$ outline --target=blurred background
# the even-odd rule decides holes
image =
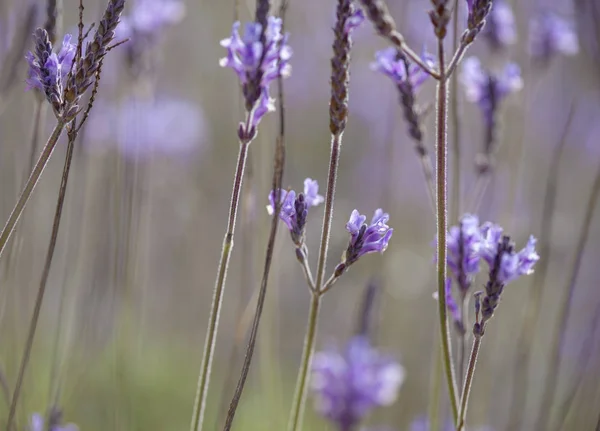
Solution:
[[[60,235],[17,418],[23,428],[33,412],[43,412],[57,399],[67,422],[75,422],[81,430],[186,430],[189,424],[238,149],[236,129],[245,114],[238,80],[232,70],[219,67],[218,60],[227,53],[218,42],[230,36],[232,22],[252,20],[255,2],[243,0],[128,0],[121,36],[132,40],[111,52],[105,63],[96,103],[76,145]],[[595,430],[600,409],[600,300],[597,263],[600,252],[600,222],[593,216],[574,283],[570,281],[600,159],[600,5],[594,0],[510,0],[516,19],[516,42],[496,50],[481,36],[469,50],[489,71],[500,72],[508,61],[520,64],[524,88],[504,98],[498,113],[497,144],[493,173],[478,210],[479,218],[502,224],[521,249],[530,234],[538,237],[545,279],[526,277],[510,285],[486,331],[469,409],[469,423],[498,430],[535,430],[538,415],[561,310],[570,297],[557,389],[556,407],[562,430]],[[380,288],[372,343],[397,359],[407,372],[396,403],[369,416],[368,423],[407,431],[414,419],[427,413],[435,345],[438,337],[433,239],[436,227],[421,170],[393,83],[369,67],[376,51],[387,46],[368,21],[355,32],[351,67],[350,114],[342,150],[328,265],[332,270],[347,246],[346,222],[354,207],[369,217],[377,207],[389,212],[394,234],[386,254],[365,256],[324,297],[316,349],[345,344],[357,326],[361,298],[369,282]],[[267,210],[278,115],[267,115],[250,152],[218,337],[205,429],[220,429],[243,359],[246,332],[260,282],[270,222]],[[334,0],[291,0],[284,22],[293,51],[292,75],[284,81],[286,144],[284,186],[300,190],[306,176],[326,183],[329,153],[328,113],[331,46],[335,12]],[[235,426],[239,430],[279,430],[285,427],[301,352],[310,296],[286,229],[281,224],[256,354]],[[48,244],[66,147],[63,136],[0,262],[0,363],[5,389],[14,386]],[[30,170],[33,144],[37,155],[56,123],[50,110],[44,113],[33,91],[25,92],[26,62],[20,52],[14,82],[3,94],[0,121],[0,217],[7,218]],[[475,159],[484,146],[485,124],[479,107],[466,99],[463,85],[455,89],[459,104],[461,212],[468,211],[477,182]],[[576,55],[556,55],[542,64],[534,62],[528,49],[529,21],[541,11],[551,11],[573,24],[580,43]],[[436,48],[424,0],[388,0],[388,5],[406,39],[417,51]],[[3,0],[0,25],[2,68],[12,67],[7,54],[27,30],[26,15],[32,0]],[[525,379],[514,380],[519,334],[531,328],[531,358]],[[314,270],[321,228],[322,206],[310,211],[306,238]],[[64,0],[62,33],[76,33],[78,1]],[[525,407],[521,427],[512,429],[515,384],[528,387],[518,404]],[[99,20],[105,1],[85,0],[85,24]],[[305,430],[334,429],[313,411],[310,396]],[[428,80],[417,95],[422,108],[434,104],[435,86]],[[434,114],[425,117],[427,147],[433,152]],[[540,283],[539,315],[530,318],[534,283]],[[38,0],[35,27],[45,21],[45,1]],[[554,205],[544,206],[550,182],[556,183]],[[168,3],[143,15],[143,4]],[[459,0],[462,29],[467,5]],[[457,224],[457,208],[452,206],[450,224]],[[1,400],[0,419],[6,416],[7,404]],[[37,140],[34,124],[42,118]],[[444,388],[442,411],[448,414]],[[450,118],[450,139],[456,121]],[[451,141],[450,166],[454,166]]]

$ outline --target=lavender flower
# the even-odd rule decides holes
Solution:
[[[349,430],[356,426],[373,408],[390,405],[395,401],[398,390],[404,379],[404,369],[396,362],[380,353],[370,345],[369,340],[363,336],[355,336],[348,344],[344,352],[333,350],[319,352],[315,354],[312,364],[312,377],[310,385],[315,397],[315,408],[322,415],[337,425],[340,430]]]
[[[31,417],[29,426],[28,431],[78,431],[78,427],[71,423],[64,425],[59,425],[61,421],[61,414],[59,413],[52,415],[51,413],[50,423],[48,427],[45,426],[45,422],[43,416],[35,412]]]
[[[34,32],[35,50],[35,54],[30,51],[26,54],[26,59],[29,64],[28,78],[26,80],[27,85],[26,90],[35,89],[41,91],[52,105],[55,111],[59,113],[61,109],[63,101],[63,91],[65,80],[71,69],[76,52],[76,45],[71,43],[72,36],[67,33],[64,37],[60,51],[57,53],[52,52],[53,48],[46,30],[39,28]]]
[[[351,236],[349,244],[345,254],[345,258],[343,264],[345,269],[355,262],[363,255],[376,252],[383,253],[387,248],[388,244],[394,230],[385,224],[389,221],[389,214],[384,213],[382,209],[377,209],[371,221],[370,225],[365,224],[366,216],[362,215],[355,209],[352,213],[346,227]]]
[[[457,283],[460,290],[463,295],[470,289],[473,277],[479,272],[480,251],[482,239],[479,227],[479,221],[478,216],[467,214],[461,218],[459,226],[454,226],[450,228],[447,237],[447,245],[448,249],[447,264],[451,272],[453,278]]]
[[[500,49],[515,43],[517,39],[516,26],[514,14],[511,5],[505,0],[494,0],[491,11],[486,20],[486,24],[483,29],[482,34],[494,49]]]
[[[529,50],[532,57],[537,60],[547,62],[554,54],[561,54],[569,56],[576,54],[579,49],[577,36],[571,24],[555,14],[548,12],[544,12],[531,20],[529,31]]]
[[[239,134],[241,140],[252,140],[261,119],[266,113],[275,109],[273,102],[269,95],[269,86],[271,82],[280,76],[285,77],[289,76],[291,69],[289,61],[293,52],[287,43],[288,35],[281,35],[282,22],[280,18],[269,17],[267,27],[264,31],[264,42],[262,38],[263,29],[261,24],[253,22],[247,24],[242,38],[239,34],[240,22],[233,23],[231,37],[221,41],[221,45],[228,50],[227,56],[221,59],[219,64],[223,67],[231,67],[236,73],[241,82],[246,102],[246,109],[249,114],[249,120],[247,125],[241,125]]]
[[[118,150],[128,159],[146,158],[152,155],[179,156],[188,157],[203,149],[210,133],[205,116],[200,106],[185,100],[165,95],[160,95],[154,100],[147,100],[136,98],[128,98],[118,104],[98,104],[92,113],[89,122],[90,135],[93,139],[92,145],[117,146]]]
[[[494,122],[494,116],[497,110],[499,102],[510,94],[518,91],[523,87],[523,83],[519,66],[514,63],[507,64],[501,74],[495,76],[484,70],[478,58],[470,57],[463,61],[461,80],[466,92],[467,99],[471,102],[478,104],[483,113],[486,124],[489,125]]]
[[[415,92],[420,86],[426,81],[429,76],[426,72],[417,65],[412,63],[408,67],[408,74],[406,70],[404,57],[394,46],[378,51],[375,56],[377,60],[371,64],[371,69],[378,72],[382,73],[390,78],[397,85],[404,85],[407,79]],[[433,68],[435,63],[434,57],[425,51],[421,55],[422,59],[427,66]]]
[[[279,217],[286,225],[290,231],[293,242],[300,248],[304,243],[304,234],[308,209],[313,206],[316,206],[324,202],[323,196],[318,194],[318,182],[307,177],[304,182],[304,192],[297,195],[294,190],[285,191],[280,189],[280,194],[281,208]],[[275,210],[275,191],[272,191],[269,196],[269,204],[266,209],[271,216]]]
[[[536,242],[534,236],[530,238],[525,248],[518,252],[514,251],[514,245],[508,236],[503,235],[503,231],[500,226],[487,222],[481,228],[483,239],[481,253],[482,258],[486,261],[489,267],[489,279],[485,287],[485,292],[481,292],[476,295],[475,307],[476,313],[476,321],[473,328],[474,335],[478,337],[483,336],[486,322],[493,316],[495,310],[499,303],[500,297],[506,284],[515,280],[521,276],[531,274],[535,263],[540,259],[534,247]]]

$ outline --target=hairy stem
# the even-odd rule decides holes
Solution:
[[[53,224],[44,266],[29,328],[24,351],[11,401],[6,427],[7,431],[11,430],[21,389],[23,382],[26,369],[29,361],[44,296],[52,262],[59,232],[62,211],[66,193],[66,189],[70,170],[75,138],[74,134],[69,133],[69,139],[63,172],[61,181]]]
[[[240,145],[236,170],[235,174],[227,227],[224,239],[213,296],[203,354],[192,418],[191,431],[199,431],[202,427],[208,392],[209,381],[216,342],[216,338],[229,260],[233,246],[234,233],[239,201],[240,192],[242,187],[244,170],[250,141],[242,141]]]
[[[437,154],[436,161],[437,167],[436,198],[437,226],[437,275],[439,320],[443,359],[452,413],[455,422],[458,416],[458,408],[456,382],[452,357],[450,335],[448,322],[445,291],[447,246],[446,242],[447,228],[447,138],[446,130],[447,110],[447,85],[445,72],[443,39],[438,39],[438,55],[440,67],[440,77],[437,88],[437,124],[436,147]]]
[[[567,333],[566,329],[572,307],[572,303],[574,298],[574,293],[578,278],[594,214],[600,193],[600,167],[596,173],[590,196],[588,202],[584,219],[576,247],[576,253],[574,261],[569,274],[568,290],[565,297],[560,303],[560,308],[558,314],[558,318],[553,337],[551,352],[549,356],[547,376],[544,381],[545,387],[537,421],[536,429],[546,429],[551,415],[555,397],[560,368],[561,353],[564,349],[565,338]]]
[[[43,149],[41,154],[28,179],[4,227],[0,233],[0,255],[1,255],[25,207],[28,202],[35,187],[41,176],[61,134],[65,126],[64,122],[59,119],[52,133]]]
[[[451,82],[450,85],[452,90],[450,96],[450,109],[452,121],[452,139],[453,155],[452,190],[450,223],[454,223],[458,222],[460,211],[461,185],[460,159],[460,140],[461,136],[458,93],[457,89],[458,75],[449,68],[446,74],[449,74]],[[455,0],[454,4],[453,19],[453,34],[452,43],[453,51],[456,51],[458,43],[458,25],[459,1]],[[459,368],[459,374],[461,380],[462,378],[462,368]]]
[[[475,336],[467,370],[464,385],[462,392],[459,415],[456,427],[457,431],[464,431],[465,427],[465,422],[469,399],[479,351],[481,343],[481,336]]]
[[[296,431],[301,428],[304,404],[305,405],[307,376],[313,354],[321,296],[326,267],[326,262],[333,212],[333,208],[336,182],[342,139],[342,134],[332,135],[329,172],[322,232],[315,285],[315,292],[311,293],[312,297],[310,306],[309,315],[300,368],[298,375],[292,410],[288,426],[288,431]]]
[[[428,407],[429,427],[430,430],[438,430],[439,426],[439,414],[440,396],[442,388],[443,363],[443,359],[441,354],[440,345],[437,339],[437,328],[435,328],[434,341],[432,360],[432,367],[430,387],[429,403]]]

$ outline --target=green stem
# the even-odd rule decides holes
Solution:
[[[445,72],[443,39],[438,39],[438,55],[440,67],[440,78],[437,89],[437,127],[436,146],[437,156],[436,160],[437,168],[436,201],[437,223],[437,272],[439,320],[442,345],[442,353],[452,413],[455,422],[458,416],[458,409],[456,381],[452,359],[450,335],[448,322],[445,292],[447,246],[446,242],[447,226],[447,152],[446,122],[447,118],[447,85]]]
[[[459,106],[457,86],[459,76],[450,69],[446,72],[450,78],[452,91],[450,95],[450,108],[452,119],[452,134],[453,158],[452,187],[451,210],[450,223],[457,223],[460,215],[461,183],[460,160],[461,162],[460,145],[461,130],[460,127]],[[456,51],[458,44],[458,27],[459,1],[455,0],[454,4],[453,19],[453,29],[452,50]],[[459,375],[462,375],[462,369],[459,369]]]
[[[429,401],[429,410],[428,414],[429,418],[429,430],[438,430],[439,426],[439,404],[442,385],[443,361],[437,338],[437,327],[434,341],[432,360],[432,366]]]
[[[45,292],[57,241],[64,202],[71,164],[72,159],[75,136],[69,132],[69,139],[63,172],[59,190],[52,230],[40,283],[28,332],[25,348],[18,373],[17,380],[13,393],[7,421],[6,430],[10,431],[15,417],[16,409],[22,386],[26,370],[30,357]]]
[[[240,147],[231,200],[227,229],[224,239],[211,308],[200,372],[191,426],[191,431],[199,431],[202,427],[208,392],[210,374],[216,343],[216,339],[225,283],[229,261],[233,247],[234,232],[245,165],[250,141],[240,142]]]
[[[459,417],[456,423],[456,427],[457,431],[464,431],[465,427],[465,421],[469,399],[479,351],[481,343],[481,336],[475,335],[469,362],[461,398]]]
[[[29,200],[33,191],[41,176],[64,128],[66,123],[59,119],[52,133],[43,149],[41,154],[28,179],[21,194],[10,215],[4,227],[0,233],[0,257],[4,250],[9,239],[14,230],[15,226],[23,212],[25,207]]]
[[[304,404],[305,405],[307,376],[314,349],[321,294],[324,286],[323,282],[325,274],[327,254],[333,213],[333,208],[337,174],[342,140],[342,133],[332,135],[330,161],[323,224],[315,285],[315,291],[311,292],[312,298],[310,306],[307,328],[301,362],[295,392],[292,410],[288,426],[288,431],[296,431],[301,428]]]

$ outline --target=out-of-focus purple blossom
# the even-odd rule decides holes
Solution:
[[[501,74],[495,75],[489,73],[482,66],[480,61],[475,57],[471,57],[464,60],[462,64],[462,68],[461,81],[466,91],[467,98],[470,102],[477,103],[482,111],[487,124],[491,124],[499,103],[507,96],[512,93],[519,91],[523,86],[523,82],[520,69],[518,65],[514,63],[510,63],[505,66]]]
[[[242,38],[239,33],[240,22],[233,23],[231,36],[221,41],[221,46],[227,49],[227,56],[219,61],[220,66],[232,68],[240,80],[246,100],[246,107],[252,116],[248,129],[240,131],[240,135],[245,134],[244,139],[251,139],[261,118],[268,112],[274,110],[274,104],[269,95],[269,86],[271,82],[280,76],[285,77],[289,76],[291,69],[289,61],[293,52],[287,43],[288,35],[281,34],[282,24],[281,19],[271,16],[268,20],[268,25],[264,32],[264,44],[261,40],[262,25],[255,22],[247,23]]]
[[[494,0],[492,8],[486,20],[486,24],[483,29],[482,34],[490,43],[494,48],[499,49],[515,43],[517,39],[516,25],[514,16],[511,5],[505,0]]]
[[[454,226],[450,228],[447,237],[447,246],[448,250],[447,259],[447,264],[462,293],[465,294],[470,287],[473,278],[479,271],[479,265],[480,257],[479,252],[482,240],[479,225],[479,220],[476,215],[466,214],[461,218],[459,226]]]
[[[515,252],[512,246],[503,252],[499,259],[500,266],[497,277],[498,282],[505,284],[515,280],[521,276],[533,273],[533,267],[540,258],[535,249],[536,239],[531,235],[526,245],[520,252]],[[503,238],[502,234],[503,230],[501,226],[488,222],[481,226],[481,232],[483,239],[481,253],[482,257],[487,263],[490,268],[490,272],[495,271],[498,263],[498,255]]]
[[[445,295],[446,307],[455,326],[460,333],[464,333],[465,331],[464,324],[462,320],[462,315],[459,308],[457,303],[452,294],[452,280],[449,278],[447,278],[445,284]],[[437,290],[433,295],[434,300],[438,300],[439,296]]]
[[[46,93],[49,88],[55,88],[62,89],[66,77],[71,69],[76,52],[76,45],[71,43],[72,37],[70,34],[65,34],[60,51],[57,53],[52,53],[52,45],[48,44],[45,50],[37,49],[35,54],[30,51],[26,54],[26,59],[29,65],[28,77],[26,81],[27,86],[25,90],[36,89]]]
[[[532,57],[537,60],[548,61],[554,54],[561,54],[569,56],[574,55],[578,52],[579,48],[578,39],[574,30],[572,24],[553,13],[546,11],[533,18],[530,23],[529,32],[529,50]]]
[[[116,39],[123,39],[130,38],[133,44],[137,43],[136,37],[147,37],[156,38],[165,28],[179,23],[185,17],[185,3],[181,0],[134,0],[129,14],[121,18],[121,22],[117,28]]]
[[[127,99],[117,104],[99,104],[92,112],[89,122],[89,135],[94,144],[117,145],[120,151],[128,158],[145,158],[153,154],[178,157],[194,154],[203,149],[208,141],[209,134],[208,125],[201,107],[194,103],[181,99],[164,96],[160,96],[154,100],[146,100],[134,98]]]
[[[74,424],[58,425],[52,424],[48,427],[45,426],[45,422],[44,417],[40,414],[34,413],[31,417],[28,431],[78,431],[78,427]]]
[[[349,430],[358,425],[362,418],[376,407],[389,406],[396,400],[398,390],[404,379],[404,370],[402,366],[390,358],[383,355],[369,344],[369,340],[363,336],[356,336],[350,340],[344,352],[333,349],[315,353],[312,365],[312,376],[310,385],[315,397],[315,408],[322,415],[337,425],[340,430]]]
[[[365,254],[377,252],[382,253],[387,249],[389,241],[393,233],[393,229],[386,224],[389,220],[389,214],[380,209],[376,210],[370,224],[366,224],[366,216],[362,215],[355,208],[352,212],[346,227],[351,236],[350,242],[346,251],[344,263],[346,268]]]
[[[304,241],[304,233],[308,211],[309,208],[323,203],[324,197],[318,194],[318,182],[307,177],[304,182],[304,192],[298,194],[293,190],[286,191],[280,189],[280,194],[281,208],[279,216],[289,229],[293,242],[300,248]],[[269,205],[267,205],[267,211],[271,216],[275,210],[275,190],[269,194]]]
[[[408,79],[415,92],[426,80],[429,76],[418,64],[411,63],[408,68],[408,74],[407,76],[405,65],[401,55],[398,55],[397,48],[391,47],[379,51],[375,54],[376,60],[371,65],[371,69],[382,73],[390,78],[397,85],[401,85]],[[425,64],[432,68],[434,67],[435,61],[433,56],[424,51],[421,57]]]
[[[413,421],[410,426],[410,431],[438,431],[436,430],[430,430],[429,420],[425,416],[421,416]],[[442,431],[455,431],[455,426],[450,422],[445,422],[442,428],[441,427]],[[478,431],[493,431],[492,427],[484,426],[480,426],[478,427],[469,427],[469,430]]]

